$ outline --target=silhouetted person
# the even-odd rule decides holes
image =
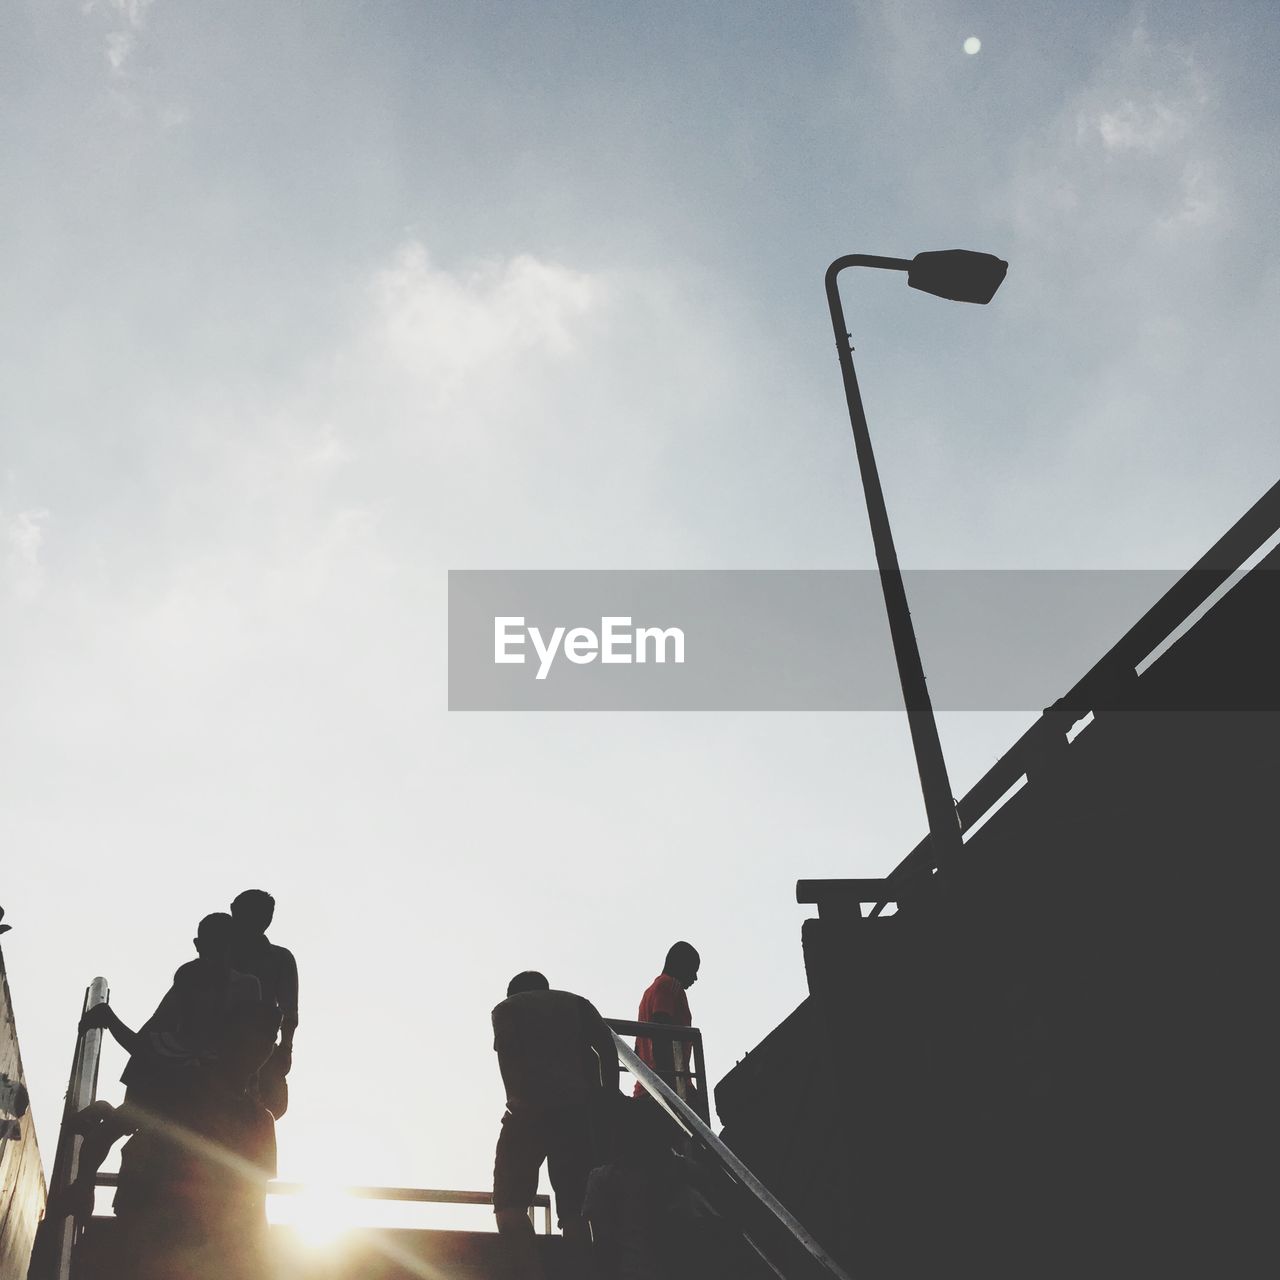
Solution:
[[[279,1024],[278,1010],[262,1001],[236,1004],[219,1027],[208,1062],[179,1076],[158,1109],[127,1100],[119,1109],[97,1102],[77,1119],[84,1138],[77,1179],[63,1208],[82,1217],[91,1212],[93,1181],[115,1135],[132,1134],[123,1151],[114,1205],[119,1228],[109,1264],[100,1273],[137,1280],[263,1280],[269,1273],[267,1262],[266,1183],[277,1171],[273,1117],[251,1094],[256,1074],[274,1046]]]
[[[231,913],[236,925],[232,962],[237,970],[256,976],[261,985],[263,999],[277,1007],[282,1015],[280,1042],[258,1075],[258,1096],[277,1119],[283,1116],[288,1106],[287,1075],[291,1069],[294,1037],[298,1023],[298,972],[295,958],[290,950],[272,943],[265,935],[274,917],[275,899],[261,889],[250,889],[239,894],[231,904]]]
[[[691,1027],[692,1019],[686,993],[697,979],[700,966],[700,955],[690,943],[681,941],[670,946],[662,972],[644,992],[639,1006],[638,1021]],[[647,1037],[638,1037],[635,1045],[637,1056],[686,1100],[690,1088],[687,1075],[691,1042],[683,1041],[659,1042],[656,1051],[654,1041]],[[637,1081],[633,1091],[638,1098],[645,1094],[644,1087]]]
[[[629,1099],[619,1108],[613,1160],[590,1171],[582,1211],[590,1226],[596,1275],[602,1280],[668,1280],[660,1239],[666,1215],[683,1188],[676,1174],[670,1122],[655,1109]]]
[[[81,1030],[105,1028],[131,1055],[121,1079],[130,1088],[142,1086],[168,1072],[173,1065],[197,1062],[209,1056],[230,1010],[237,1004],[261,1001],[261,986],[256,978],[232,968],[231,953],[235,926],[230,914],[216,913],[203,917],[193,942],[199,957],[177,968],[170,988],[146,1022],[134,1033],[106,1003],[92,1008],[81,1018]]]
[[[506,999],[493,1009],[494,1046],[508,1099],[495,1154],[494,1207],[498,1230],[508,1238],[510,1254],[522,1277],[542,1275],[535,1248],[536,1236],[527,1212],[537,1192],[540,1166],[547,1161],[560,1228],[574,1250],[585,1256],[587,1229],[581,1213],[588,1171],[597,1164],[612,1101],[618,1101],[618,1064],[612,1035],[593,1005],[582,996],[551,989],[544,975],[529,970],[510,980]]]
[[[129,1132],[127,1117],[132,1114],[165,1115],[187,1096],[195,1070],[212,1062],[234,1012],[244,1006],[263,1003],[258,979],[234,970],[229,962],[234,923],[226,913],[214,913],[201,920],[193,943],[199,957],[180,966],[153,1015],[135,1032],[105,1003],[92,1007],[80,1019],[80,1030],[106,1029],[131,1056],[120,1079],[126,1086],[124,1107],[114,1108],[99,1102],[85,1112],[86,1136],[80,1165],[97,1167],[115,1142]],[[56,1211],[83,1216],[92,1212],[92,1186],[81,1181]]]
[[[618,1110],[613,1161],[591,1170],[584,1202],[584,1214],[591,1227],[596,1280],[704,1280],[708,1277],[750,1277],[764,1274],[743,1247],[739,1233],[715,1212],[698,1186],[704,1180],[691,1161],[673,1148],[681,1144],[681,1134],[662,1111],[642,1100],[626,1099]]]

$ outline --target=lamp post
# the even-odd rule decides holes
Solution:
[[[920,254],[911,260],[858,254],[841,257],[829,266],[824,280],[892,640],[927,817],[935,866],[962,845],[959,823],[888,518],[852,358],[851,336],[847,331],[837,280],[841,271],[852,266],[908,272],[908,286],[952,300],[986,304],[1004,279],[1008,264],[991,255],[958,249]]]

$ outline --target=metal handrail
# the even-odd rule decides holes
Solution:
[[[431,1203],[485,1206],[493,1206],[493,1192],[382,1186],[348,1186],[332,1188],[325,1186],[326,1195],[393,1202]],[[283,1196],[304,1195],[315,1188],[312,1183],[271,1180],[266,1183],[266,1194]],[[540,1192],[533,1198],[529,1211],[532,1219],[535,1210],[542,1210],[544,1217],[544,1234],[552,1234],[551,1196]],[[97,1174],[96,1186],[109,1187],[118,1186],[118,1174],[109,1172]]]
[[[686,1135],[719,1166],[721,1170],[749,1196],[766,1219],[782,1230],[807,1257],[815,1274],[830,1280],[850,1280],[848,1275],[806,1229],[723,1142],[691,1107],[636,1055],[615,1030],[613,1036],[619,1061],[643,1086],[655,1102]],[[739,1223],[744,1237],[765,1264],[782,1280],[789,1280],[770,1256],[767,1248]]]
[[[76,1177],[83,1137],[74,1131],[71,1121],[95,1100],[103,1034],[101,1028],[78,1031],[51,1176],[47,1203],[61,1200]],[[47,1217],[41,1224],[27,1280],[70,1280],[73,1254],[79,1231],[75,1218],[68,1216],[52,1222]],[[96,977],[85,991],[81,1016],[94,1006],[108,1002],[109,986],[105,978]]]
[[[706,1123],[710,1125],[710,1111],[709,1107],[710,1087],[706,1077],[702,1033],[698,1027],[683,1027],[670,1023],[660,1023],[604,1018],[606,1025],[617,1034],[664,1040],[674,1043],[678,1040],[692,1043],[692,1070],[676,1070],[674,1074],[678,1080],[697,1082],[698,1088],[694,1095],[694,1108]]]
[[[76,1178],[83,1139],[70,1122],[96,1099],[103,1029],[77,1030],[77,1038],[47,1200],[60,1199]],[[402,1202],[478,1205],[492,1206],[493,1192],[397,1187],[353,1186],[334,1189],[337,1194],[355,1198]],[[44,1249],[35,1249],[27,1280],[70,1280],[72,1256],[80,1229],[74,1218],[67,1216],[57,1222],[41,1223],[58,1234]],[[81,1017],[93,1007],[109,1001],[109,985],[106,979],[98,976],[86,990]],[[543,1192],[535,1195],[528,1209],[532,1221],[537,1210],[542,1210],[545,1234],[552,1234],[551,1197]],[[306,1194],[309,1184],[272,1180],[267,1183],[267,1195],[289,1195]],[[119,1185],[117,1173],[98,1172],[94,1186],[111,1187]]]
[[[1166,591],[1098,662],[1041,716],[956,804],[962,833],[976,826],[1045,755],[1046,748],[1067,747],[1066,735],[1077,721],[1098,710],[1127,681],[1139,679],[1136,668],[1176,632],[1203,604],[1280,530],[1280,485],[1278,481],[1184,574]],[[925,836],[890,873],[889,878],[896,883],[927,873],[939,863],[930,836]],[[870,914],[878,916],[891,897],[875,905]]]

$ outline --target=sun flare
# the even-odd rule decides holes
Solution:
[[[355,1202],[351,1197],[337,1190],[323,1187],[310,1187],[294,1195],[274,1197],[272,1202],[270,1216],[272,1222],[290,1227],[302,1242],[317,1248],[331,1245],[355,1225]]]

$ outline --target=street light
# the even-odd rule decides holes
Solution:
[[[889,624],[925,806],[933,854],[931,861],[935,866],[962,845],[961,832],[897,557],[852,359],[852,348],[836,280],[842,270],[854,266],[908,272],[908,286],[951,300],[983,304],[989,302],[1003,280],[1009,264],[991,255],[961,249],[921,253],[911,260],[867,255],[848,255],[835,260],[826,271],[826,290]]]

